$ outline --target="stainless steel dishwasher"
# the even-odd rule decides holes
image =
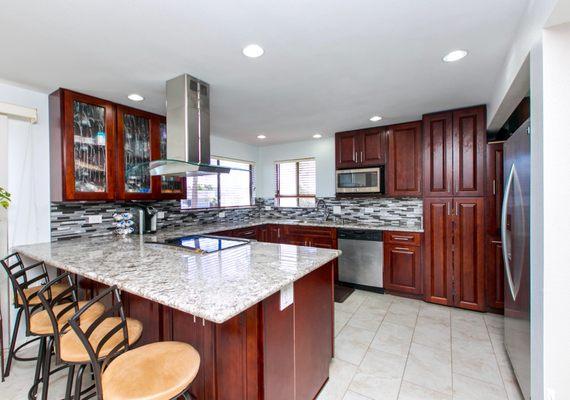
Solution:
[[[338,229],[338,246],[342,253],[339,259],[339,279],[340,283],[360,289],[368,290],[383,293],[383,238],[382,231],[345,229]]]

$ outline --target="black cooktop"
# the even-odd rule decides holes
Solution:
[[[164,244],[178,247],[182,247],[193,251],[197,253],[211,253],[230,248],[247,244],[251,241],[244,239],[238,239],[208,235],[190,235],[176,238],[167,239],[163,242],[157,242],[160,244]]]

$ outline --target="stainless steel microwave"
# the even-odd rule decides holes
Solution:
[[[336,193],[364,193],[385,194],[384,176],[384,166],[379,167],[341,170],[336,170]]]

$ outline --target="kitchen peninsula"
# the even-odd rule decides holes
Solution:
[[[252,242],[245,245],[207,254],[197,254],[183,249],[146,242],[178,235],[176,231],[166,230],[157,235],[133,236],[123,239],[113,237],[89,238],[21,246],[13,249],[34,260],[44,260],[48,265],[75,274],[82,289],[91,294],[109,285],[116,285],[121,289],[126,315],[144,322],[141,344],[164,340],[176,340],[191,343],[199,352],[202,360],[199,373],[192,386],[192,393],[199,399],[313,399],[327,380],[333,349],[333,262],[341,252],[336,250],[283,244]],[[287,305],[281,295],[292,283],[294,290],[293,305]],[[185,230],[185,234],[200,233],[198,227]]]

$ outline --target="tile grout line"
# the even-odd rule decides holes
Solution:
[[[350,380],[350,381],[346,389],[343,393],[343,400],[346,395],[353,381],[364,358],[370,349],[370,347],[374,338],[380,329],[385,318],[394,301],[390,299],[390,303],[387,309],[385,314],[384,314],[380,323],[374,334],[374,335],[367,348],[364,354],[363,358],[360,362],[355,373]],[[362,307],[366,300],[361,303],[361,304],[354,313],[356,313],[360,307]],[[366,396],[362,396],[367,398],[369,398]]]
[[[494,359],[498,369],[501,380],[503,385],[503,389],[505,393],[506,397],[507,400],[509,399],[508,393],[506,389],[505,381],[503,375],[503,373],[499,364],[495,347],[491,338],[491,333],[485,317],[483,317],[483,319],[486,329],[487,333],[493,352]]]
[[[412,344],[416,329],[420,311],[421,311],[422,305],[421,303],[419,309],[418,307],[418,312],[416,316],[416,320],[414,326],[411,339],[410,338],[410,343],[406,357],[406,361],[404,367],[401,378],[397,396],[395,400],[399,399],[404,378],[408,362]]]

